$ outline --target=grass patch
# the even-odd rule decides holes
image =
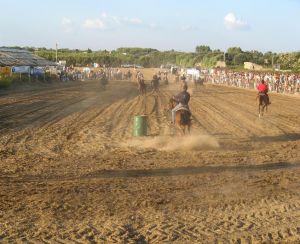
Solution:
[[[7,88],[11,86],[13,82],[13,78],[9,76],[4,77],[0,78],[0,89],[3,88]]]

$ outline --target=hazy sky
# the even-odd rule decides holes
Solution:
[[[0,46],[29,46],[55,48],[56,41],[60,48],[71,48],[99,50],[105,49],[109,50],[121,47],[149,47],[161,50],[168,50],[172,49],[186,51],[193,51],[197,45],[208,45],[212,48],[224,50],[233,46],[239,46],[244,50],[253,50],[283,52],[300,50],[300,0],[212,0],[206,1],[200,0],[76,0],[0,0]]]

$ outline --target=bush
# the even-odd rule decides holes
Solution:
[[[4,77],[0,78],[0,88],[8,88],[13,82],[13,78],[9,76]]]

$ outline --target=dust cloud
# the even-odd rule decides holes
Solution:
[[[164,151],[189,151],[205,149],[214,149],[219,148],[219,144],[217,140],[213,137],[208,135],[192,135],[190,136],[164,136],[140,138],[135,138],[130,140],[123,144],[124,146],[129,147],[134,147],[143,149],[144,148],[151,148]]]

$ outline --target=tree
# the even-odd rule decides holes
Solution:
[[[227,53],[230,55],[234,56],[238,54],[243,52],[241,48],[239,47],[230,47],[232,48],[228,48]]]
[[[234,65],[234,57],[239,54],[243,53],[242,49],[239,47],[230,47],[232,48],[228,48],[226,55],[225,53],[226,59],[226,64],[229,65]]]
[[[284,54],[280,54],[278,60],[278,62],[283,69],[292,69],[298,61],[298,59],[296,53],[286,53]]]
[[[236,55],[235,55],[233,59],[234,66],[235,65],[242,65],[245,63],[243,62],[250,61],[249,58],[249,56],[245,53],[240,53]]]
[[[212,51],[210,47],[205,45],[201,45],[196,47],[196,52],[198,53],[207,54],[205,53],[210,53]]]
[[[149,67],[150,65],[150,57],[148,56],[141,56],[138,61],[139,64],[144,67]]]

